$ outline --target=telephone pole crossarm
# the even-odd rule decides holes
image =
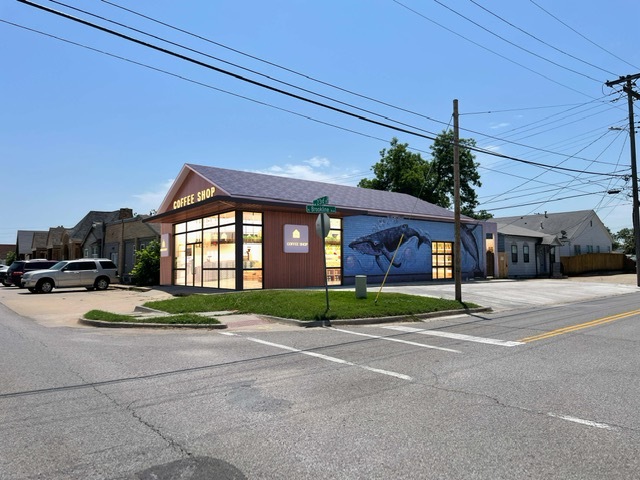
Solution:
[[[613,81],[609,81],[605,82],[605,85],[609,87],[616,85],[621,83],[630,82],[639,78],[640,78],[640,73],[633,75],[622,76],[618,79]]]

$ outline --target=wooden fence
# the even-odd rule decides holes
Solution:
[[[585,273],[600,272],[624,271],[633,270],[635,267],[635,262],[627,258],[625,254],[619,253],[590,253],[567,257],[560,257],[564,275],[577,275]]]

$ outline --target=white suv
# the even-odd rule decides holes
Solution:
[[[88,290],[106,290],[110,283],[118,282],[118,274],[116,265],[110,259],[102,259],[84,258],[82,259],[60,261],[47,270],[36,270],[25,273],[22,277],[22,286],[27,288],[33,293],[50,293],[54,288],[69,287],[84,287]]]

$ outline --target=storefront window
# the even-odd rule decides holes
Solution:
[[[198,220],[194,220],[187,222],[187,231],[199,230],[202,229],[202,219],[196,219]]]
[[[449,242],[434,242],[432,244],[432,279],[453,279],[453,243]]]
[[[233,212],[227,212],[219,215],[219,225],[234,224],[235,224],[235,212],[231,211]]]
[[[340,285],[342,281],[341,263],[342,225],[341,219],[337,218],[330,218],[330,229],[329,233],[325,239],[325,250],[326,266],[327,284],[332,285]]]
[[[236,212],[232,211],[174,225],[174,248],[173,281],[175,285],[228,289],[237,289],[236,276],[242,273],[243,289],[262,288],[263,249],[262,236],[263,232],[261,212],[242,212],[242,225],[236,225]],[[242,248],[242,263],[238,264],[240,250]],[[238,243],[237,235],[242,232],[241,244]]]
[[[215,216],[209,217],[203,219],[203,228],[205,229],[218,226],[218,217],[216,214]]]
[[[243,289],[257,289],[262,288],[263,284],[262,273],[263,260],[262,237],[263,228],[262,225],[262,214],[258,212],[243,212]]]
[[[235,268],[236,264],[235,255],[235,212],[229,212],[224,214],[212,216],[174,225],[174,263],[173,284],[182,285],[201,287],[235,289]],[[226,226],[218,227],[221,223]]]

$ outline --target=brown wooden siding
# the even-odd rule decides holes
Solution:
[[[264,213],[263,224],[263,285],[264,289],[285,288],[320,287],[324,285],[324,270],[322,241],[316,233],[315,228],[316,215],[304,213],[276,212],[268,211]],[[307,225],[309,229],[309,253],[284,253],[283,243],[284,239],[284,224]]]

